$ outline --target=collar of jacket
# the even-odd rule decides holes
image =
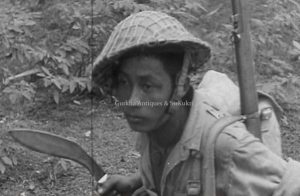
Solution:
[[[201,139],[203,131],[202,132],[203,128],[207,127],[208,122],[215,121],[216,117],[211,114],[210,111],[215,110],[214,108],[205,102],[206,98],[201,92],[201,90],[195,90],[193,97],[192,106],[184,128],[183,134],[181,138],[174,148],[180,146],[184,153],[188,150],[195,150],[199,151],[200,147]],[[143,133],[139,133],[137,139],[136,145],[136,149],[141,153],[145,152],[145,150],[149,144],[149,139],[147,135]]]
[[[185,160],[193,153],[200,155],[200,149],[202,136],[205,130],[210,128],[211,124],[216,121],[216,116],[212,115],[209,111],[216,110],[205,102],[207,99],[205,94],[201,93],[201,90],[195,90],[193,97],[192,106],[184,129],[181,138],[171,151],[166,161],[166,165],[163,172],[161,183],[161,193],[163,193],[165,181],[168,174],[176,165]],[[142,167],[147,171],[144,174],[148,182],[150,182],[149,188],[154,188],[154,186],[151,169],[149,149],[149,139],[147,135],[148,134],[140,133],[137,139],[136,148],[141,154],[141,161]]]

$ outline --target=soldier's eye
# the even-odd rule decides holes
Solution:
[[[143,83],[143,87],[144,91],[148,91],[152,89],[153,85],[149,83],[145,83],[144,85]]]
[[[118,80],[118,86],[123,86],[128,84],[128,81],[123,77],[119,77]]]

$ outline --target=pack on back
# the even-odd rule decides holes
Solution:
[[[198,88],[207,100],[203,100],[208,103],[213,107],[223,112],[228,113],[232,115],[241,115],[240,100],[239,89],[237,85],[225,74],[210,70],[204,76],[201,82],[197,88]],[[272,151],[281,157],[282,155],[281,136],[279,123],[278,120],[281,116],[282,110],[281,108],[272,97],[267,94],[262,92],[258,92],[259,103],[258,105],[261,123],[261,128],[262,142]]]

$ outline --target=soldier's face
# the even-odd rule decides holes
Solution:
[[[169,100],[172,93],[172,87],[171,78],[165,70],[161,61],[154,57],[141,56],[137,57],[132,57],[125,59],[121,64],[117,76],[117,86],[115,90],[115,95],[119,102],[117,103],[123,111],[130,126],[133,130],[140,132],[149,132],[155,129],[161,125],[162,121],[161,121],[167,107],[166,104]]]

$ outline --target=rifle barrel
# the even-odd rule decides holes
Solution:
[[[247,9],[247,0],[232,0],[232,8],[234,24],[235,31],[233,33],[235,48],[237,67],[239,85],[240,91],[241,109],[242,115],[251,116],[254,118],[247,118],[246,123],[247,129],[253,134],[257,137],[261,139],[260,122],[258,115],[252,115],[254,114],[258,114],[258,95],[256,90],[255,77],[255,70],[253,62],[252,52],[249,23],[249,9]]]

